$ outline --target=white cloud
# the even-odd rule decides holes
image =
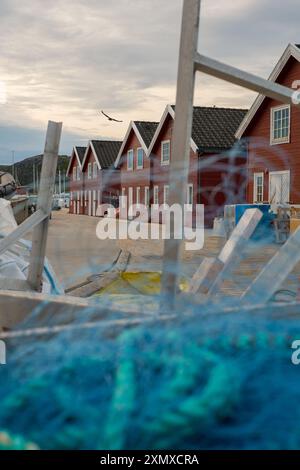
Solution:
[[[0,81],[6,83],[7,103],[1,106],[0,125],[21,126],[34,129],[43,129],[49,118],[64,121],[64,129],[83,138],[106,136],[122,138],[130,119],[159,119],[166,104],[175,100],[175,92],[182,0],[70,0],[57,0],[53,3],[42,0],[1,0],[0,7],[1,22],[0,39],[1,48],[0,63]],[[285,0],[283,9],[281,0],[225,0],[219,1],[203,0],[202,5],[202,17],[199,46],[203,53],[248,70],[267,76],[288,42],[300,42],[298,35],[299,15],[298,0]],[[249,106],[253,98],[253,94],[222,82],[201,77],[197,82],[196,103],[208,105]],[[99,115],[100,108],[125,121],[120,125],[110,123]]]

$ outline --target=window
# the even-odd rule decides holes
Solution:
[[[76,181],[77,179],[77,169],[76,165],[73,169],[73,181]]]
[[[133,150],[129,150],[127,156],[127,169],[129,170],[133,170],[133,166],[134,154]]]
[[[158,186],[154,186],[154,190],[153,203],[156,205],[160,204],[159,203],[159,188]]]
[[[187,189],[187,205],[192,206],[193,204],[193,186],[192,184],[188,184]]]
[[[94,179],[97,178],[98,169],[97,164],[95,161],[93,164],[93,177]]]
[[[170,162],[170,141],[163,141],[161,147],[161,164],[164,165],[168,165]]]
[[[262,173],[255,173],[254,176],[254,191],[253,202],[256,203],[261,203],[263,202],[264,194],[264,174]]]
[[[164,187],[164,204],[168,204],[169,196],[169,186],[167,185],[165,186]]]
[[[136,190],[136,205],[139,205],[140,203],[140,187],[137,187]]]
[[[81,171],[80,172],[80,167],[77,167],[77,180],[80,181]]]
[[[142,148],[138,148],[137,151],[137,169],[143,169],[144,152]]]
[[[279,107],[271,109],[271,143],[273,144],[288,143],[290,140],[290,106],[282,106],[284,107]]]
[[[91,179],[92,177],[92,164],[90,163],[88,163],[88,179]]]
[[[149,187],[145,187],[145,193],[144,202],[145,206],[147,206],[148,208],[150,201]]]

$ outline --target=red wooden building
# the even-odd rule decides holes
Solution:
[[[151,163],[148,154],[148,149],[152,139],[158,126],[158,122],[133,121],[130,124],[124,139],[117,158],[115,162],[115,167],[120,169],[120,175],[121,195],[127,197],[128,207],[140,203],[148,206],[150,202],[151,178]]]
[[[237,131],[236,137],[244,140],[247,150],[248,170],[247,199],[249,203],[269,202],[274,204],[290,202],[294,204],[300,204],[300,160],[299,156],[300,146],[300,117],[298,108],[289,106],[263,96],[259,94]],[[299,89],[300,83],[300,46],[290,44],[286,49],[269,77],[272,81],[292,88]]]
[[[84,175],[83,200],[83,214],[91,216],[102,216],[105,214],[98,210],[99,205],[106,204],[118,204],[118,200],[120,191],[120,172],[115,170],[114,165],[115,159],[123,142],[117,141],[101,141],[91,140],[87,149],[82,165],[82,171]]]
[[[69,179],[70,193],[70,205],[69,212],[73,214],[82,214],[81,201],[81,197],[83,186],[82,161],[83,162],[86,150],[86,147],[74,147],[72,153],[66,175]]]
[[[195,204],[205,204],[205,226],[211,226],[215,217],[222,214],[224,205],[243,201],[236,199],[241,197],[241,188],[245,187],[245,162],[240,149],[232,150],[235,143],[235,133],[246,114],[247,110],[210,107],[194,107],[188,182],[186,192],[186,203],[190,209],[187,213],[186,225],[191,226],[195,221]],[[172,149],[171,145],[175,114],[175,107],[167,105],[148,150],[151,162],[152,204],[163,204],[168,202],[169,184],[176,184],[176,181],[169,181],[169,169],[172,156]]]
[[[70,213],[93,216],[98,216],[105,215],[98,209],[101,204],[110,204],[117,205],[120,191],[120,172],[114,168],[114,163],[120,149],[122,142],[117,141],[91,140],[82,157],[83,148],[74,147],[67,174],[71,177],[70,188],[71,196]]]

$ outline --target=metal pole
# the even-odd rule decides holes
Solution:
[[[169,205],[180,204],[184,208],[186,193],[186,187],[188,175],[190,151],[190,143],[192,127],[193,111],[193,104],[195,81],[195,74],[194,61],[198,43],[200,8],[201,0],[184,0],[182,22],[181,41],[180,48],[177,87],[176,107],[175,114],[174,131],[171,144],[172,148],[172,153],[170,165],[170,184]],[[174,222],[171,221],[170,240],[165,240],[165,245],[163,261],[163,271],[161,285],[162,305],[161,305],[163,311],[167,308],[172,309],[175,301],[179,271],[179,261],[181,240],[174,239]]]
[[[62,123],[55,123],[50,121],[48,124],[43,162],[41,174],[40,185],[37,204],[37,210],[40,209],[49,216],[35,228],[33,232],[32,247],[28,277],[28,281],[31,287],[38,292],[42,292],[43,273],[48,231],[49,217],[51,212],[53,193],[55,181],[57,166],[59,145],[61,136],[62,127]]]

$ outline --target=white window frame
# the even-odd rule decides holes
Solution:
[[[136,204],[138,207],[141,203],[141,189],[140,187],[136,187]]]
[[[92,179],[92,163],[88,163],[88,178],[89,180]]]
[[[164,185],[163,204],[166,205],[168,204],[169,196],[169,185]]]
[[[128,149],[127,156],[127,170],[129,171],[133,171],[134,167],[134,153],[133,149],[129,150]],[[133,157],[132,158],[132,166],[129,166],[129,156]]]
[[[170,163],[171,146],[171,142],[170,140],[166,140],[161,142],[161,165],[164,166],[169,165]],[[164,147],[167,143],[169,147],[169,159],[167,160],[163,160],[164,148]]]
[[[149,207],[150,203],[150,190],[149,186],[146,186],[144,190],[144,203],[146,207]]]
[[[264,200],[264,173],[262,172],[255,172],[253,175],[253,203],[256,204],[262,204]],[[258,191],[257,190],[257,179],[258,177],[262,177],[262,201],[258,201],[257,198]]]
[[[93,162],[93,179],[96,179],[98,175],[98,166],[96,162]]]
[[[278,145],[288,143],[290,143],[290,139],[291,121],[291,106],[289,105],[283,105],[271,108],[270,119],[271,120],[270,127],[271,130],[270,135],[270,144],[273,145]],[[285,110],[283,109],[288,109],[289,111],[289,118],[288,133],[287,137],[279,138],[275,139],[274,134],[275,128],[274,130],[275,117],[275,113],[278,111]]]
[[[77,172],[76,177],[77,175],[77,181],[80,181],[81,173],[79,165],[77,168]]]
[[[155,205],[159,205],[159,186],[154,186],[153,191],[153,204]]]
[[[270,203],[271,187],[271,175],[283,175],[288,174],[289,178],[289,198],[290,200],[291,190],[291,171],[289,170],[284,170],[282,171],[275,171],[269,172],[269,201]]]
[[[192,210],[193,206],[194,196],[194,185],[192,184],[188,184],[187,187],[187,192],[186,203],[188,207],[188,210]],[[192,190],[191,193],[192,199],[191,197],[192,201],[190,204],[189,199],[190,193],[190,189]]]
[[[143,169],[144,167],[144,151],[142,147],[138,147],[140,148],[137,148],[136,153],[136,168],[139,169]],[[139,165],[139,151],[143,152],[142,153],[142,163],[143,164]]]
[[[77,166],[74,166],[73,169],[73,181],[77,181]]]

